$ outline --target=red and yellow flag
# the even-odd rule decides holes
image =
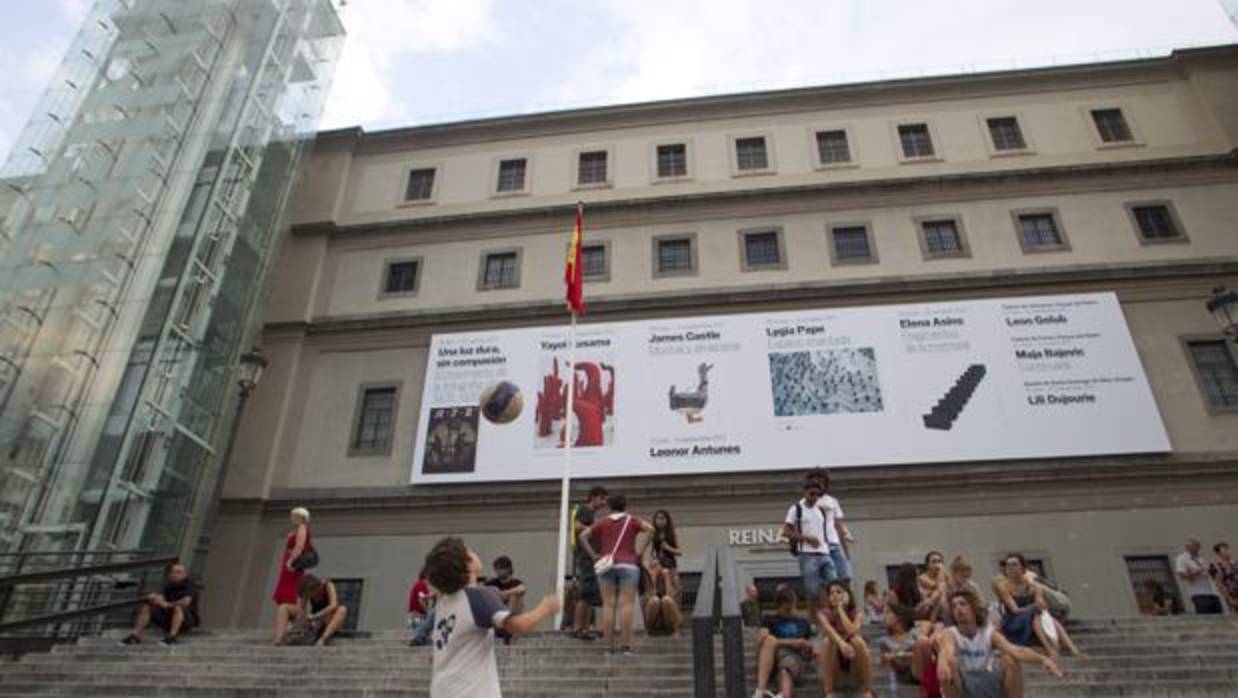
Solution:
[[[583,206],[578,204],[575,223],[572,233],[572,237],[568,252],[564,276],[564,280],[566,288],[565,298],[571,312],[576,315],[585,315],[585,308],[583,296],[583,277],[581,265],[581,255],[583,232]]]

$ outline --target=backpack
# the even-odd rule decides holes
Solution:
[[[795,504],[795,530],[797,534],[802,534],[802,518],[803,512],[800,504],[797,500]],[[800,544],[799,541],[793,539],[788,541],[789,545],[789,551],[792,557],[798,557]],[[818,505],[816,508],[821,512],[823,519],[823,528],[824,530],[824,522],[828,520],[828,516],[824,509]],[[823,529],[823,535],[828,539],[828,535]],[[825,544],[826,540],[821,542]]]

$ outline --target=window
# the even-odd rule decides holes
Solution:
[[[1049,573],[1049,569],[1044,559],[1032,556],[1025,553],[1024,558],[1026,563],[1025,568],[1035,574],[1038,578],[1043,579],[1051,584],[1054,583],[1054,579]],[[996,563],[998,575],[1004,574],[1004,557],[998,559]]]
[[[657,174],[658,178],[683,177],[687,175],[687,147],[685,143],[661,145],[656,148]]]
[[[736,166],[739,171],[765,170],[769,168],[765,137],[748,137],[735,139]]]
[[[385,277],[382,291],[382,295],[410,295],[416,292],[418,285],[420,259],[409,260],[388,261],[385,267]]]
[[[358,629],[364,583],[364,579],[346,579],[332,578],[332,582],[336,588],[339,603],[349,610],[344,623],[340,630],[346,632],[354,632]]]
[[[921,236],[922,250],[926,257],[939,257],[966,256],[966,251],[958,223],[955,219],[931,219],[921,221]]]
[[[759,269],[779,268],[783,266],[781,243],[778,229],[746,232],[741,231],[743,262],[742,267],[744,271]]]
[[[1060,231],[1055,215],[1049,212],[1031,213],[1017,214],[1016,219],[1019,230],[1020,241],[1024,251],[1055,250],[1066,248],[1066,244]]]
[[[1120,108],[1108,108],[1106,109],[1097,109],[1091,111],[1092,118],[1101,140],[1104,144],[1130,142],[1134,140],[1132,132]]]
[[[500,161],[498,174],[497,189],[498,193],[521,192],[525,190],[525,184],[527,160],[523,158]]]
[[[1196,377],[1212,408],[1228,409],[1238,409],[1238,367],[1224,340],[1198,340],[1186,342]]]
[[[684,236],[674,236],[676,237],[655,238],[655,276],[687,274],[695,271],[695,258],[693,238]]]
[[[390,453],[397,402],[398,386],[389,384],[362,386],[358,402],[357,414],[354,425],[350,448],[350,455],[378,455]]]
[[[874,256],[869,240],[867,227],[862,225],[845,225],[833,227],[831,231],[832,242],[831,249],[834,263],[841,263],[872,260]]]
[[[410,170],[409,172],[405,195],[405,201],[427,201],[432,199],[435,177],[435,168],[424,168]]]
[[[1161,204],[1150,204],[1146,205],[1134,205],[1130,207],[1131,214],[1135,222],[1141,241],[1148,242],[1168,241],[1184,239],[1184,236],[1169,206]]]
[[[608,180],[608,152],[604,150],[580,152],[578,164],[578,185],[605,184]]]
[[[1161,555],[1149,555],[1145,556],[1125,556],[1126,566],[1140,613],[1147,615],[1158,615],[1154,610],[1153,595],[1155,587],[1159,586],[1168,596],[1171,612],[1180,613],[1182,608],[1179,591],[1169,557]]]
[[[484,257],[481,281],[480,285],[482,289],[491,289],[514,288],[519,287],[519,254],[513,251],[487,253]]]
[[[598,244],[582,245],[581,252],[581,266],[582,276],[586,279],[603,279],[609,277],[607,246]]]
[[[986,119],[988,126],[994,150],[1001,151],[1023,150],[1028,148],[1016,118],[1012,117],[999,117]]]
[[[826,130],[816,132],[816,141],[819,163],[825,165],[851,162],[851,157],[846,130]]]
[[[934,156],[934,149],[928,125],[924,123],[906,124],[898,126],[898,132],[903,152],[904,158],[910,159],[919,158],[930,158]]]

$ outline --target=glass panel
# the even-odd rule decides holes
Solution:
[[[686,176],[687,172],[686,151],[686,145],[682,144],[658,145],[657,152],[657,168],[659,177],[671,177]]]
[[[426,200],[432,197],[435,174],[435,169],[418,169],[410,171],[406,191],[406,200]]]
[[[951,255],[961,253],[962,249],[961,242],[955,222],[951,220],[927,221],[922,224],[925,244],[927,250],[930,255]]]
[[[822,164],[841,163],[850,162],[851,158],[846,133],[842,130],[831,130],[816,133],[819,159]]]
[[[749,233],[744,236],[746,258],[748,266],[764,266],[779,265],[781,261],[777,232],[764,232],[762,233]]]
[[[742,138],[736,140],[737,169],[742,170],[756,170],[767,169],[768,163],[765,139],[760,137]]]
[[[675,240],[662,240],[658,242],[658,271],[663,272],[684,271],[692,269],[691,241],[687,239],[677,239]]]
[[[1229,348],[1224,340],[1190,342],[1188,346],[1200,381],[1211,405],[1215,407],[1238,407],[1238,369]]]
[[[913,124],[909,125],[899,125],[898,130],[904,154],[906,158],[929,157],[934,156],[934,151],[929,130],[926,124]]]
[[[578,184],[588,184],[605,183],[607,179],[607,151],[595,151],[580,154],[578,178]]]
[[[388,268],[387,281],[385,289],[386,293],[405,293],[414,291],[416,287],[416,280],[418,263],[414,261],[389,264]]]
[[[499,174],[497,192],[510,192],[523,191],[525,187],[525,180],[526,160],[522,159],[500,161]]]
[[[1092,110],[1093,118],[1102,141],[1106,143],[1129,141],[1133,139],[1131,132],[1120,109]]]
[[[840,227],[833,230],[835,254],[838,259],[862,259],[870,257],[871,253],[868,242],[867,230],[863,227]]]
[[[1019,216],[1020,227],[1024,246],[1028,248],[1049,248],[1061,246],[1062,242],[1053,216],[1049,214],[1028,214]]]
[[[988,118],[988,123],[994,148],[998,150],[1020,150],[1025,149],[1026,145],[1017,121],[1014,117]]]
[[[582,276],[587,278],[605,276],[608,272],[605,246],[599,245],[582,246],[581,252],[582,260]]]

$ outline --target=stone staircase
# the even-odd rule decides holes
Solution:
[[[330,647],[270,647],[266,631],[227,630],[195,633],[173,647],[162,647],[154,634],[142,646],[120,646],[121,633],[85,639],[59,646],[49,653],[25,655],[20,662],[0,664],[0,696],[112,696],[198,698],[410,698],[428,696],[431,654],[428,648],[409,648],[404,633],[380,632],[361,638],[342,638]],[[1159,698],[1216,698],[1238,696],[1238,622],[1229,617],[1216,619],[1182,617],[1073,622],[1069,627],[1089,657],[1065,660],[1067,679],[1059,682],[1036,667],[1027,668],[1028,697],[1068,698],[1111,696]],[[513,646],[497,648],[504,693],[507,698],[692,696],[691,639],[640,638],[635,657],[605,655],[599,643],[584,643],[548,633],[522,638]],[[796,692],[797,697],[819,696],[814,678]],[[890,696],[884,672],[877,672],[877,695]],[[721,688],[720,641],[715,643]],[[750,648],[745,653],[750,666],[753,660]],[[905,690],[898,697],[917,695]]]

